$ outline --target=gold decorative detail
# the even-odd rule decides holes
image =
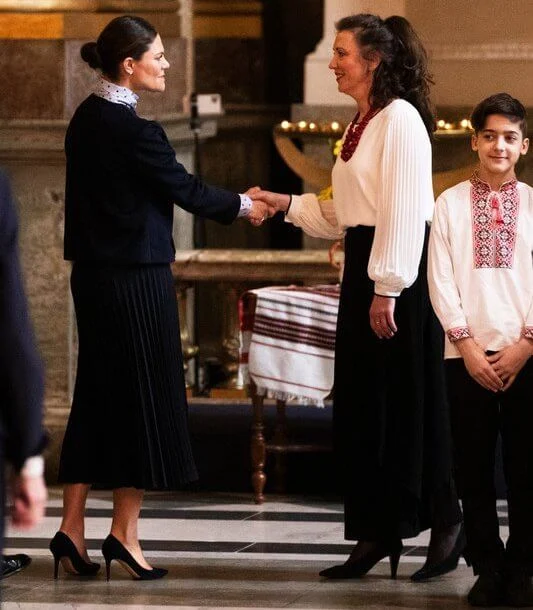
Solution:
[[[149,12],[153,11],[176,12],[179,8],[180,4],[180,0],[0,0],[0,11],[5,12],[103,12]]]
[[[428,44],[428,51],[433,61],[470,61],[474,60],[479,61],[507,61],[512,60],[516,61],[529,60],[533,59],[533,43],[527,42],[495,42],[493,43],[476,43],[458,44],[456,43]]]

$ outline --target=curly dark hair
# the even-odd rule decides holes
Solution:
[[[412,104],[418,111],[431,137],[436,128],[434,111],[429,97],[431,85],[435,83],[429,71],[427,53],[419,37],[407,19],[400,16],[391,16],[383,20],[377,15],[362,13],[344,18],[335,23],[337,31],[351,31],[360,47],[362,55],[366,60],[378,55],[381,61],[374,73],[370,95],[372,106],[383,107],[396,98],[404,99]]]

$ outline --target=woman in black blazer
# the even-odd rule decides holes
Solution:
[[[67,571],[87,575],[97,574],[99,566],[89,560],[84,539],[84,517],[86,498],[91,485],[113,490],[113,517],[110,534],[102,546],[108,577],[110,561],[118,559],[136,580],[164,577],[166,570],[151,567],[144,559],[136,531],[144,490],[174,490],[197,479],[187,428],[186,399],[175,292],[170,266],[175,254],[172,238],[173,204],[190,212],[228,225],[242,215],[258,226],[269,213],[265,205],[241,195],[204,184],[179,164],[160,124],[138,117],[135,111],[138,91],[164,91],[167,62],[160,36],[148,22],[136,16],[121,16],[108,23],[96,42],[83,45],[81,57],[102,74],[95,91],[77,108],[66,134],[65,258],[72,261],[71,286],[77,319],[79,343],[78,366],[72,407],[62,447],[58,480],[64,485],[62,524],[50,545],[57,575],[59,561]]]

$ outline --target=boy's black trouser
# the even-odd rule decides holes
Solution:
[[[494,570],[518,570],[533,574],[533,358],[530,358],[509,389],[505,392],[493,393],[483,388],[468,374],[462,358],[446,360],[446,369],[451,418],[457,486],[463,509],[468,554],[476,574]],[[509,520],[509,537],[505,548],[500,536],[496,506],[495,469],[497,434],[501,434],[503,467],[506,484]]]

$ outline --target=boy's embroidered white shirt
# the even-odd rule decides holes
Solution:
[[[319,202],[315,195],[294,196],[286,219],[301,227],[310,235],[338,240],[348,227],[363,225],[376,227],[368,268],[369,277],[375,282],[375,292],[387,296],[397,296],[416,281],[423,246],[426,224],[432,218],[434,207],[431,144],[421,117],[414,107],[405,100],[397,99],[382,110],[368,123],[353,155],[347,163],[338,157],[332,173],[333,201]]]
[[[494,192],[484,183],[474,178],[445,191],[437,200],[430,238],[428,279],[432,304],[446,333],[445,358],[461,357],[453,341],[470,335],[485,350],[497,351],[516,342],[524,331],[533,337],[533,189],[524,183],[514,181],[504,184],[497,195],[498,201],[494,201]]]

